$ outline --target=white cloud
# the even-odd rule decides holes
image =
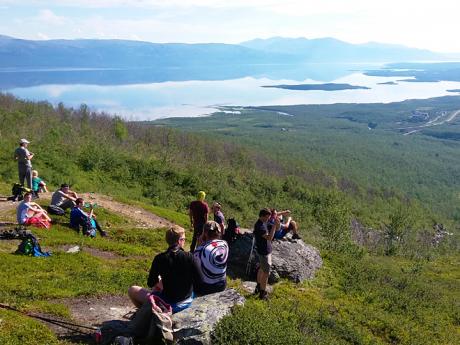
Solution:
[[[50,39],[49,36],[46,35],[40,32],[38,32],[37,35],[38,39],[43,40],[48,40]]]
[[[52,11],[48,9],[44,9],[39,11],[39,13],[37,17],[38,20],[47,23],[45,24],[57,25],[61,25],[65,24],[66,20],[64,17],[58,16]]]

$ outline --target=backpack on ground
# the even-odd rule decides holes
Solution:
[[[12,194],[11,196],[7,198],[7,200],[12,201],[22,201],[25,193],[31,191],[31,189],[27,188],[22,185],[18,183],[14,183],[12,189]]]
[[[43,252],[37,239],[32,233],[28,233],[26,236],[19,245],[17,250],[16,250],[15,254],[31,256],[38,257],[47,257],[51,255],[49,252]]]
[[[229,244],[233,243],[238,237],[240,234],[240,228],[238,222],[233,218],[229,218],[227,224],[227,228],[223,237],[224,240]]]
[[[61,216],[65,215],[65,210],[58,206],[54,205],[50,205],[47,207],[47,211],[49,214]]]

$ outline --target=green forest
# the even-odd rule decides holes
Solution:
[[[246,295],[246,303],[220,322],[214,335],[217,344],[460,344],[459,192],[460,158],[459,125],[459,119],[405,136],[398,128],[413,126],[410,117],[413,111],[452,112],[460,109],[460,96],[386,104],[348,104],[254,108],[238,108],[238,113],[217,113],[209,117],[170,119],[152,122],[127,122],[118,117],[92,111],[86,104],[75,109],[43,102],[24,101],[7,94],[0,94],[0,194],[7,195],[17,178],[17,168],[13,156],[19,138],[27,137],[34,155],[34,167],[53,190],[62,183],[68,183],[77,191],[102,193],[122,202],[139,205],[184,226],[188,226],[187,207],[200,189],[206,191],[208,202],[219,201],[227,218],[235,217],[243,227],[252,228],[260,208],[290,209],[299,222],[302,239],[320,249],[325,264],[313,280],[300,284],[283,281],[277,284],[268,303]],[[163,249],[163,230],[138,230],[115,214],[101,210],[103,225],[110,224],[109,239],[84,240],[84,245],[114,252],[126,258],[122,261],[109,261],[83,253],[77,257],[59,254],[32,267],[28,258],[13,256],[11,246],[0,243],[0,257],[5,268],[0,276],[0,303],[7,303],[27,311],[32,310],[68,317],[70,311],[55,298],[110,294],[123,295],[132,283],[144,284],[150,259]],[[0,311],[0,343],[5,344],[36,344],[36,336],[48,344],[64,344],[42,324],[10,312]],[[75,241],[78,235],[59,223],[51,232],[37,231],[43,241],[52,247]],[[353,241],[352,221],[380,235],[381,241],[369,245]],[[433,244],[434,225],[443,223],[452,234],[438,244]],[[240,279],[229,279],[229,285],[240,290]]]

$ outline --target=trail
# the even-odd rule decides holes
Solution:
[[[94,193],[82,193],[78,195],[87,201],[91,201],[92,203],[96,203],[101,207],[113,213],[126,217],[135,222],[137,227],[144,228],[162,228],[171,226],[175,224],[159,216],[140,207],[122,203],[114,200],[110,196]],[[15,221],[15,216],[11,214],[11,210],[15,210],[18,204],[17,202],[5,201],[0,201],[0,217],[1,221]],[[43,200],[50,201],[52,193],[42,193],[39,200]]]

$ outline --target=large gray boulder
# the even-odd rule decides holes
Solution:
[[[230,313],[232,308],[236,305],[243,305],[245,300],[235,289],[227,289],[225,291],[200,297],[195,298],[191,307],[183,311],[173,315],[173,321],[174,329],[178,329],[174,333],[174,338],[177,344],[211,344],[211,336],[216,324],[221,318]]]
[[[269,282],[273,283],[282,278],[288,279],[297,283],[313,278],[316,272],[322,265],[322,260],[318,250],[312,246],[304,243],[302,240],[294,240],[289,233],[283,240],[274,240],[272,244],[273,248],[272,257],[272,270],[270,275]],[[228,265],[228,272],[230,276],[234,277],[254,279],[255,268],[258,262],[258,258],[255,252],[250,257],[253,237],[251,233],[246,233],[231,244]]]

